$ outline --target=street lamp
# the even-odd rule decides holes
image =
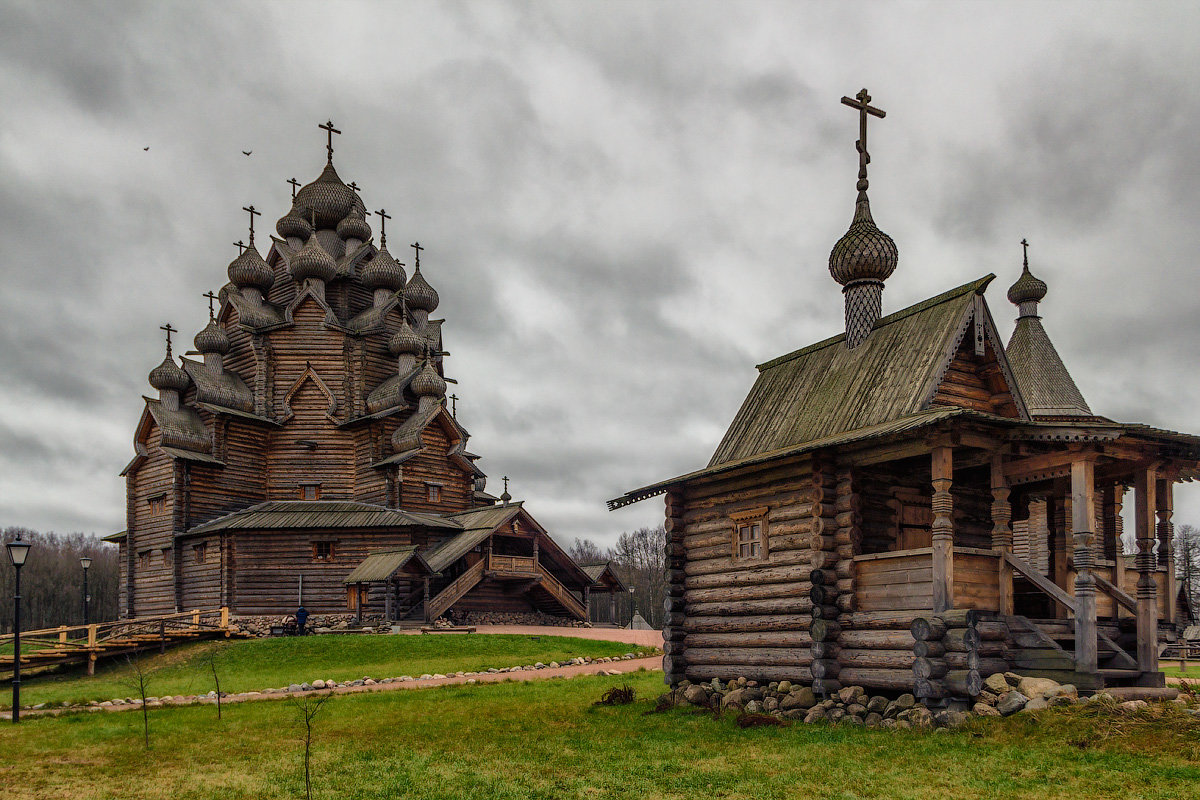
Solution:
[[[80,561],[83,571],[83,622],[86,627],[89,623],[89,611],[90,597],[88,591],[88,569],[90,568],[92,560],[89,556],[81,556]]]
[[[25,563],[31,543],[23,541],[18,533],[15,539],[6,543],[10,559],[15,569],[14,614],[14,650],[12,692],[12,720],[14,724],[19,722],[20,700],[20,633],[21,627],[20,604],[20,569]]]
[[[630,618],[629,627],[631,631],[633,629],[634,617],[636,612],[635,605],[635,591],[634,587],[629,587],[630,605]]]

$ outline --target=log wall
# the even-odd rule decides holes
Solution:
[[[130,503],[129,526],[127,530],[128,556],[126,563],[127,570],[132,573],[135,589],[129,614],[134,616],[170,613],[176,611],[174,568],[174,519],[180,506],[175,480],[176,462],[160,450],[161,436],[157,426],[152,426],[146,442],[148,457],[131,476],[127,499]],[[162,497],[162,507],[151,505],[151,499]]]

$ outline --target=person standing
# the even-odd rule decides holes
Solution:
[[[305,635],[305,627],[309,614],[305,608],[301,605],[298,609],[295,615],[297,630],[297,635]]]

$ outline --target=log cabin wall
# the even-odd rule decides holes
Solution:
[[[453,608],[456,612],[463,611],[475,611],[482,612],[495,611],[525,613],[532,613],[538,609],[524,592],[526,585],[519,582],[494,580],[489,578],[485,578],[458,601],[454,603]]]
[[[173,562],[174,532],[174,518],[178,501],[175,483],[175,461],[161,450],[161,434],[157,426],[153,426],[146,441],[147,457],[131,476],[132,487],[128,494],[131,522],[127,530],[128,551],[126,565],[132,576],[133,593],[129,615],[146,615],[172,613],[175,609],[175,584]]]
[[[232,612],[242,615],[263,615],[286,614],[295,612],[299,579],[303,575],[305,606],[312,614],[347,613],[345,588],[342,582],[346,575],[372,551],[412,544],[414,536],[407,530],[391,529],[316,529],[300,531],[238,531],[234,537],[233,553],[237,568],[232,570],[234,596],[230,601]],[[332,542],[335,556],[322,562],[314,559],[314,542]]]
[[[177,556],[181,579],[181,610],[218,608],[222,605],[221,578],[220,536],[206,536],[178,539]]]
[[[397,467],[378,468],[370,466],[391,454],[387,438],[382,435],[382,426],[378,423],[371,423],[353,430],[355,453],[356,489],[354,498],[362,502],[372,503],[389,507],[395,507],[394,497],[389,494],[389,475],[394,477]]]
[[[813,605],[809,596],[813,538],[823,509],[832,514],[832,504],[816,502],[811,459],[803,458],[687,484],[678,495],[668,496],[668,523],[683,522],[683,574],[668,575],[674,586],[681,576],[683,585],[682,651],[669,654],[683,664],[686,677],[693,680],[726,679],[742,676],[758,680],[790,679],[805,682],[811,680],[808,629]],[[762,527],[761,555],[752,558],[736,556],[737,521],[759,520]],[[667,677],[677,674],[673,661]]]
[[[402,465],[401,506],[406,509],[439,513],[452,513],[472,508],[473,478],[456,465],[452,464],[446,454],[450,446],[450,439],[440,425],[436,423],[427,427],[422,434],[423,451]],[[430,501],[428,487],[431,483],[439,486],[439,501]]]
[[[225,467],[198,462],[191,466],[189,492],[189,511],[183,528],[187,529],[267,499],[266,478],[263,465],[266,460],[266,443],[271,432],[261,425],[231,417],[210,414],[201,409],[201,415],[209,425],[219,431],[215,439],[223,444]]]

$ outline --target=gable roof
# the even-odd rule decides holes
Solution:
[[[365,503],[349,501],[267,501],[196,526],[187,531],[186,536],[225,530],[269,530],[315,528],[372,528],[417,526],[457,530],[461,527],[457,522],[434,514],[406,511]]]
[[[606,573],[615,585],[615,591],[622,592],[628,591],[628,588],[620,578],[616,571],[612,567],[612,561],[607,561],[597,564],[585,565],[581,565],[581,569],[592,581],[594,585],[600,584]]]
[[[418,551],[417,545],[397,548],[370,553],[343,581],[344,584],[379,582],[388,580],[396,571],[415,559],[425,572],[429,568]]]
[[[758,366],[760,374],[711,459],[711,467],[912,416],[926,410],[971,314],[981,308],[988,335],[997,336],[984,306],[976,301],[995,276],[990,275],[879,319],[867,340],[857,348],[847,349],[843,333]],[[1015,387],[1011,387],[1019,409],[1023,408]],[[997,355],[1003,347],[996,340]]]
[[[1053,345],[1038,316],[1021,316],[1018,321],[1006,349],[1006,355],[1032,416],[1092,416],[1092,412]]]
[[[522,510],[522,502],[518,502],[505,506],[494,506],[448,515],[447,519],[453,521],[462,526],[464,531],[425,553],[425,559],[433,572],[440,572],[452,564],[484,540],[498,527],[508,522]]]

